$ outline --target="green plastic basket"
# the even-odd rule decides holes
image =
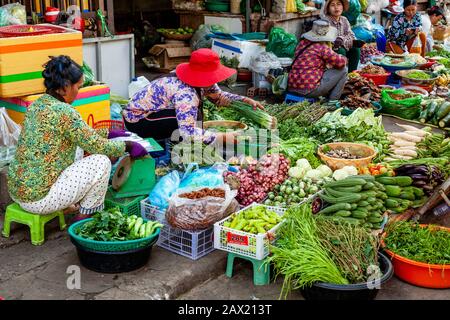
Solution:
[[[126,198],[113,198],[111,193],[109,190],[105,198],[105,209],[108,209],[118,207],[121,213],[128,216],[134,215],[141,216],[141,209],[140,204],[141,200],[145,198],[145,196],[132,197]]]
[[[87,249],[104,252],[117,252],[133,250],[141,248],[146,247],[152,246],[158,239],[160,232],[160,228],[157,228],[155,232],[151,235],[147,237],[139,239],[134,240],[118,241],[99,241],[87,239],[83,238],[75,233],[86,223],[94,219],[92,218],[88,218],[75,223],[69,227],[68,232],[72,242],[77,245],[81,246]],[[145,222],[149,220],[144,219]]]

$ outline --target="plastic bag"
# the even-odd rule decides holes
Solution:
[[[0,146],[9,147],[13,147],[17,145],[21,130],[21,126],[16,123],[11,119],[7,113],[5,108],[0,108]]]
[[[83,61],[82,70],[84,76],[84,80],[83,87],[85,87],[93,85],[95,81],[95,78],[92,70],[87,63]]]
[[[361,6],[359,0],[350,0],[349,3],[349,10],[343,13],[343,15],[347,18],[351,25],[352,25],[356,24],[358,16],[360,15],[361,11]]]
[[[287,57],[294,58],[295,50],[298,43],[297,39],[294,35],[287,32],[282,28],[278,27],[273,27],[270,32],[269,37],[269,41],[266,47],[266,52],[272,52],[278,57]]]
[[[252,71],[256,72],[265,76],[267,76],[270,70],[273,69],[282,69],[282,67],[280,61],[276,55],[274,53],[270,52],[262,52],[257,56],[253,58],[250,62],[249,69]]]
[[[353,27],[352,30],[358,40],[361,40],[368,43],[373,41],[375,38],[373,33],[367,29],[361,26],[355,26],[357,27]]]
[[[205,188],[187,188],[178,190],[170,199],[169,203],[169,207],[166,213],[166,221],[173,227],[185,230],[202,230],[210,227],[216,222],[235,212],[239,209],[239,205],[235,198],[237,194],[237,190],[231,190],[227,184],[223,184],[222,186],[214,188],[224,191],[224,198],[220,197],[207,196],[202,198],[192,199],[181,197],[179,196],[183,194],[201,190]]]
[[[296,1],[294,0],[287,0],[286,3],[286,12],[289,13],[297,12],[297,10]]]
[[[170,197],[175,193],[179,186],[181,181],[178,171],[172,171],[160,179],[151,192],[148,198],[151,204],[158,207],[162,210],[165,210],[168,206]]]
[[[407,94],[408,92],[402,89],[390,90],[384,89],[381,93],[381,104],[383,108],[382,111],[384,113],[395,115],[408,120],[417,119],[420,114],[422,97],[421,95],[417,95],[413,97],[400,100],[397,100],[391,97],[391,95],[402,94]]]
[[[212,46],[212,39],[209,35],[215,32],[221,32],[226,33],[227,31],[225,28],[219,25],[200,25],[200,26],[194,34],[191,39],[190,44],[191,48],[195,51],[201,48],[211,48]]]
[[[419,36],[416,36],[410,50],[410,53],[416,53],[421,54],[422,50],[422,41],[421,41]]]
[[[272,92],[276,95],[281,95],[285,93],[287,89],[288,83],[288,73],[284,73],[283,75],[279,76],[273,81],[272,86]]]
[[[13,4],[8,4],[4,6],[0,7],[0,26],[17,25],[21,25],[26,24],[26,7],[22,5],[19,3],[11,3]]]
[[[208,168],[204,168],[200,169],[198,164],[192,163],[186,169],[185,173],[179,186],[181,188],[189,187],[193,188],[200,187],[214,187],[219,186],[224,184],[223,173],[227,170],[228,166],[227,164],[223,163],[216,164]]]
[[[365,11],[367,8],[369,4],[369,1],[367,0],[359,0],[359,1],[361,8],[361,12],[365,12]]]

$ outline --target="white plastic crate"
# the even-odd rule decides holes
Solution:
[[[208,254],[214,250],[213,234],[214,228],[212,227],[208,229],[197,231],[190,231],[174,228],[165,220],[165,212],[159,209],[158,207],[151,205],[147,198],[141,201],[141,213],[142,217],[151,220],[160,222],[164,225],[161,229],[157,245],[165,249],[191,259],[196,260]]]
[[[264,234],[254,234],[243,231],[235,230],[224,226],[225,222],[229,221],[231,222],[234,216],[245,210],[254,206],[263,206],[281,216],[288,210],[283,208],[262,205],[262,204],[253,203],[253,204],[214,224],[214,247],[217,249],[227,251],[259,260],[266,258],[269,254],[269,244],[276,240],[276,232],[283,222],[283,221],[274,226],[273,228]],[[268,234],[272,238],[270,240]]]

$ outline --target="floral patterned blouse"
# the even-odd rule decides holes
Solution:
[[[422,24],[421,15],[417,12],[409,22],[404,13],[400,13],[395,17],[391,27],[389,29],[387,36],[387,40],[395,43],[401,47],[405,50],[406,48],[406,43],[410,37],[406,33],[406,29],[422,29]]]
[[[126,122],[135,123],[152,113],[167,109],[175,109],[181,137],[196,136],[203,137],[204,143],[210,143],[216,138],[213,134],[205,132],[200,128],[196,127],[197,116],[200,99],[195,89],[174,76],[160,78],[153,81],[147,86],[135,94],[124,110],[123,115]],[[227,106],[233,101],[241,100],[245,101],[244,97],[222,91],[217,84],[206,90],[201,89],[201,95],[219,106]]]
[[[77,146],[91,154],[104,154],[111,157],[119,157],[125,153],[125,142],[110,141],[90,127],[83,121],[79,113],[71,105],[64,103],[49,95],[45,94],[30,106],[26,113],[15,156],[9,167],[8,178],[8,186],[11,197],[17,202],[29,203],[41,200],[45,197],[64,169],[70,166],[74,161]]]

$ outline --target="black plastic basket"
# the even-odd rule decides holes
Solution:
[[[76,247],[78,256],[81,263],[84,267],[90,270],[101,273],[116,273],[129,272],[140,268],[147,264],[149,260],[153,246],[157,242],[157,237],[152,243],[145,247],[121,252],[107,252],[97,251],[85,248],[73,241],[72,242]]]
[[[352,284],[346,285],[339,285],[327,283],[315,283],[312,287],[303,289],[300,290],[303,296],[307,300],[371,300],[375,299],[380,289],[369,289],[369,284],[367,283]],[[393,275],[393,266],[389,258],[381,253],[378,253],[381,272],[382,272],[382,276],[380,280],[380,286],[390,280]]]

